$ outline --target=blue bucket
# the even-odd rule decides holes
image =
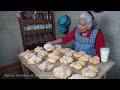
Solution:
[[[69,31],[69,27],[71,22],[70,18],[66,15],[62,16],[58,19],[58,24],[60,25],[60,29],[59,29],[62,34],[67,34]]]

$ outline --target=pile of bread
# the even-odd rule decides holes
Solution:
[[[27,59],[28,64],[37,64],[39,69],[40,70],[45,72],[46,71],[51,71],[53,72],[53,76],[59,79],[85,79],[89,78],[94,77],[96,76],[98,71],[98,67],[94,65],[101,63],[100,62],[100,60],[98,56],[91,57],[93,56],[89,55],[82,51],[78,52],[75,51],[69,48],[61,48],[63,47],[59,44],[51,45],[53,44],[47,43],[49,44],[46,44],[42,47],[38,46],[33,50],[27,50],[21,53],[20,54],[19,56],[23,57],[26,61]],[[73,69],[77,70],[80,72],[78,73],[74,73]],[[88,62],[92,64],[93,65],[90,65],[86,66],[87,61]],[[56,66],[57,61],[58,62],[62,63],[58,66]]]

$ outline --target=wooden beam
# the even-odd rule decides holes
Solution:
[[[8,73],[12,72],[21,68],[21,63],[19,62],[15,62],[17,63],[7,65],[2,67],[0,67],[0,76],[5,74]]]

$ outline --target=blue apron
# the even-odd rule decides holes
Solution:
[[[93,29],[92,34],[91,33],[90,37],[82,36],[78,33],[80,33],[78,28],[76,28],[75,33],[75,40],[74,44],[75,46],[74,47],[75,51],[80,52],[78,51],[83,51],[90,55],[95,56],[96,54],[95,42],[97,34],[99,30],[100,29]]]

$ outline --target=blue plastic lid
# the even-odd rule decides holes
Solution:
[[[68,29],[66,28],[60,28],[60,32],[62,33],[66,33],[64,32]]]
[[[61,25],[66,23],[67,21],[67,16],[63,15],[65,16],[61,16],[58,21],[59,25],[60,23]]]

